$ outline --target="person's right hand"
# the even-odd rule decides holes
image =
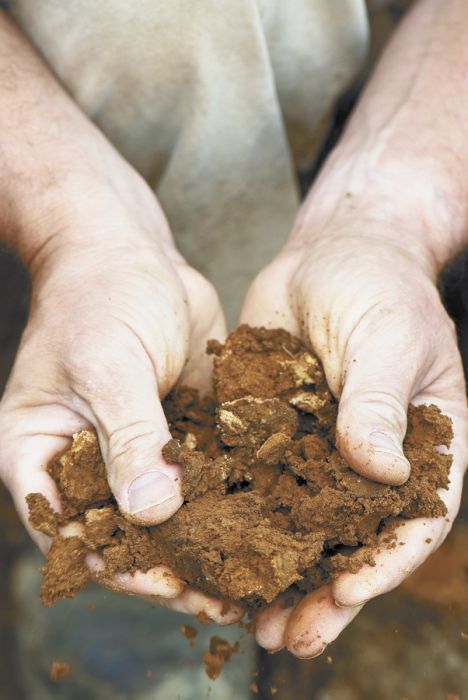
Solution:
[[[40,225],[48,225],[53,233],[29,262],[33,285],[30,316],[0,407],[0,475],[12,495],[24,524],[44,552],[51,542],[28,525],[27,493],[41,492],[56,510],[60,511],[60,495],[45,468],[50,460],[69,445],[72,433],[93,427],[97,432],[111,488],[121,510],[143,524],[156,524],[169,518],[182,505],[180,467],[164,463],[160,449],[171,438],[160,401],[179,378],[201,388],[209,376],[209,361],[204,353],[207,338],[224,338],[225,326],[217,296],[211,285],[186,263],[174,247],[167,223],[153,194],[131,170],[120,184],[119,197],[108,185],[78,192],[81,198],[70,201],[67,216],[51,211],[41,218]],[[145,573],[118,575],[111,584],[125,592],[151,596],[171,608],[195,614],[203,609],[212,618],[227,624],[240,616],[240,609],[221,617],[222,603],[187,588],[162,566]]]

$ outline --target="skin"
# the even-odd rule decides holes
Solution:
[[[468,421],[463,374],[453,326],[442,307],[435,284],[443,265],[466,244],[468,143],[463,119],[468,110],[468,49],[466,45],[468,14],[463,0],[424,0],[411,12],[395,36],[336,150],[332,153],[302,207],[284,249],[255,280],[247,296],[241,320],[255,325],[282,326],[308,340],[321,358],[332,390],[339,399],[338,442],[340,451],[357,472],[384,483],[399,484],[407,479],[410,467],[402,451],[408,403],[436,403],[453,421],[455,434],[450,489],[441,494],[448,507],[447,518],[410,521],[400,531],[401,547],[379,553],[375,567],[344,575],[285,609],[277,600],[259,616],[256,635],[260,645],[271,650],[286,646],[296,657],[309,658],[321,653],[369,599],[395,587],[443,541],[457,512],[467,460]],[[8,80],[0,80],[0,133],[16,135],[2,143],[0,228],[28,267],[34,285],[30,317],[0,409],[0,472],[27,527],[25,494],[40,490],[58,510],[60,505],[55,486],[44,470],[48,460],[68,444],[70,433],[86,427],[96,428],[113,491],[122,509],[143,523],[162,522],[180,507],[180,469],[163,463],[160,448],[170,438],[159,400],[179,378],[194,385],[206,386],[208,367],[202,355],[207,337],[224,337],[224,319],[213,288],[187,265],[175,248],[166,221],[154,194],[64,93],[21,34],[0,13],[0,65],[9,65]],[[192,614],[202,610],[226,624],[242,614],[236,607],[221,617],[221,603],[189,589],[163,568],[108,582],[110,586]],[[137,476],[161,471],[174,486],[174,496],[133,513],[127,491]],[[30,533],[45,552],[46,538]],[[100,570],[102,563],[90,556],[89,567]]]

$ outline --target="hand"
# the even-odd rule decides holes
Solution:
[[[68,446],[71,433],[93,427],[97,432],[112,491],[122,511],[143,524],[159,523],[170,517],[182,504],[180,467],[164,463],[160,449],[171,438],[160,401],[180,377],[189,384],[201,387],[209,380],[210,364],[204,352],[207,338],[223,338],[226,329],[215,290],[176,252],[165,220],[152,193],[131,170],[119,174],[125,196],[116,197],[108,187],[94,185],[92,194],[85,188],[69,196],[66,215],[49,212],[40,221],[59,233],[50,236],[30,261],[33,284],[30,316],[0,408],[0,475],[13,496],[18,511],[35,542],[46,552],[50,541],[29,526],[25,496],[40,491],[59,512],[60,496],[46,470],[47,462]],[[147,596],[177,610],[196,613],[203,609],[210,617],[226,623],[239,616],[237,611],[221,616],[222,603],[189,589],[161,566],[144,574],[120,575],[108,583],[115,589]],[[101,566],[92,555],[88,562],[95,569]]]
[[[453,325],[443,307],[424,257],[418,259],[395,240],[395,227],[380,221],[366,220],[353,214],[341,222],[331,219],[313,235],[310,221],[299,221],[299,229],[282,252],[256,279],[246,299],[241,321],[254,325],[281,326],[309,342],[322,361],[331,390],[339,400],[337,440],[340,453],[356,471],[369,478],[389,484],[401,484],[408,478],[410,467],[402,451],[402,441],[405,436],[408,404],[434,403],[453,420],[454,438],[451,449],[454,459],[450,474],[450,489],[439,494],[449,509],[446,518],[413,520],[398,528],[398,540],[406,545],[393,549],[383,548],[375,557],[376,567],[365,566],[356,574],[342,574],[332,583],[300,599],[293,607],[285,607],[280,597],[258,617],[256,636],[259,644],[271,651],[285,646],[298,657],[309,658],[320,654],[355,616],[369,599],[393,589],[421,563],[444,540],[458,511],[463,477],[467,462],[468,425],[464,378]]]

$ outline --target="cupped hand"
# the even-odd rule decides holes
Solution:
[[[179,379],[204,389],[211,370],[204,352],[207,338],[223,338],[226,329],[215,290],[175,251],[167,224],[152,194],[142,182],[138,195],[131,197],[131,187],[126,188],[127,201],[117,198],[105,188],[93,192],[83,206],[75,206],[70,216],[54,222],[54,231],[30,263],[33,285],[29,320],[0,407],[0,476],[12,494],[19,514],[33,538],[45,552],[51,542],[29,526],[25,495],[40,491],[58,512],[61,504],[55,484],[45,469],[50,460],[69,445],[72,433],[89,428],[96,430],[112,490],[122,512],[142,524],[156,524],[169,518],[182,504],[180,467],[165,463],[160,450],[171,437],[160,400]],[[178,610],[195,613],[204,610],[211,617],[227,623],[239,615],[237,610],[221,616],[222,603],[190,590],[162,566],[143,574],[117,576],[109,585],[124,592],[143,595]],[[95,571],[102,567],[92,556],[89,564]]]
[[[332,220],[315,235],[306,235],[304,223],[273,262],[260,273],[248,293],[241,320],[256,326],[283,327],[308,341],[322,361],[330,388],[339,402],[337,441],[339,451],[353,469],[368,478],[394,485],[405,483],[411,468],[403,453],[402,442],[406,432],[408,404],[435,404],[453,420],[454,437],[450,450],[453,455],[449,489],[439,492],[447,507],[447,518],[409,520],[397,529],[398,541],[405,544],[394,549],[382,548],[375,556],[375,566],[365,566],[356,574],[344,573],[330,584],[298,600],[288,608],[280,597],[258,617],[256,636],[260,645],[271,651],[285,646],[298,657],[310,658],[319,654],[354,617],[368,600],[394,588],[418,566],[446,538],[459,507],[463,475],[467,465],[468,425],[464,377],[453,324],[443,309],[428,261],[409,252],[398,240],[393,229],[380,221],[357,222],[350,219],[341,225]]]

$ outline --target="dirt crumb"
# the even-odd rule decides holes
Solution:
[[[30,514],[30,523],[34,529],[48,536],[53,537],[58,533],[58,521],[57,514],[52,510],[51,506],[45,497],[39,493],[27,495],[26,499]]]
[[[111,497],[111,492],[107,482],[105,466],[100,451],[98,442],[95,434],[89,431],[82,431],[73,436],[73,441],[70,449],[59,458],[50,464],[48,470],[58,485],[62,498],[69,511],[86,509],[95,504],[106,501]]]
[[[411,475],[405,485],[394,487],[370,481],[352,471],[336,450],[335,429],[338,405],[328,388],[320,361],[301,340],[280,329],[251,328],[245,325],[230,334],[224,345],[211,341],[208,350],[214,357],[212,396],[201,399],[193,388],[178,387],[163,401],[172,439],[162,450],[165,461],[183,466],[183,506],[168,521],[153,527],[138,527],[121,514],[107,484],[105,469],[96,435],[88,430],[75,434],[70,448],[47,467],[61,494],[62,513],[54,513],[41,493],[28,495],[31,525],[54,539],[44,568],[41,597],[45,605],[73,595],[89,581],[84,556],[92,550],[104,559],[103,582],[118,573],[144,571],[163,564],[185,583],[219,599],[238,603],[254,617],[256,611],[285,591],[294,596],[318,588],[345,571],[357,572],[363,564],[373,565],[376,548],[396,547],[394,528],[409,518],[446,516],[446,509],[436,490],[447,487],[452,457],[437,448],[442,445],[449,448],[452,438],[451,421],[434,406],[410,406],[404,448],[411,465]],[[60,537],[60,526],[76,523],[84,534],[81,539]],[[204,612],[196,616],[203,625],[212,622]]]
[[[181,634],[187,638],[192,645],[194,643],[193,642],[197,636],[198,632],[196,628],[190,625],[186,624],[185,624],[180,627]]]
[[[212,624],[213,621],[204,610],[201,610],[198,614],[197,612],[196,618],[199,623],[203,625],[208,625]]]
[[[58,535],[53,541],[48,553],[46,565],[42,569],[43,577],[40,592],[41,600],[44,606],[50,607],[59,600],[72,597],[86,585],[91,578],[85,562],[87,548],[83,541],[77,537],[64,538]]]
[[[65,678],[69,675],[70,671],[70,664],[65,661],[59,661],[53,660],[50,671],[50,676],[52,680],[57,681],[61,680]]]
[[[210,679],[214,680],[218,678],[226,662],[230,660],[234,654],[238,652],[240,647],[239,642],[232,645],[226,640],[215,634],[210,640],[209,650],[203,655],[203,660],[205,664],[206,673]]]

